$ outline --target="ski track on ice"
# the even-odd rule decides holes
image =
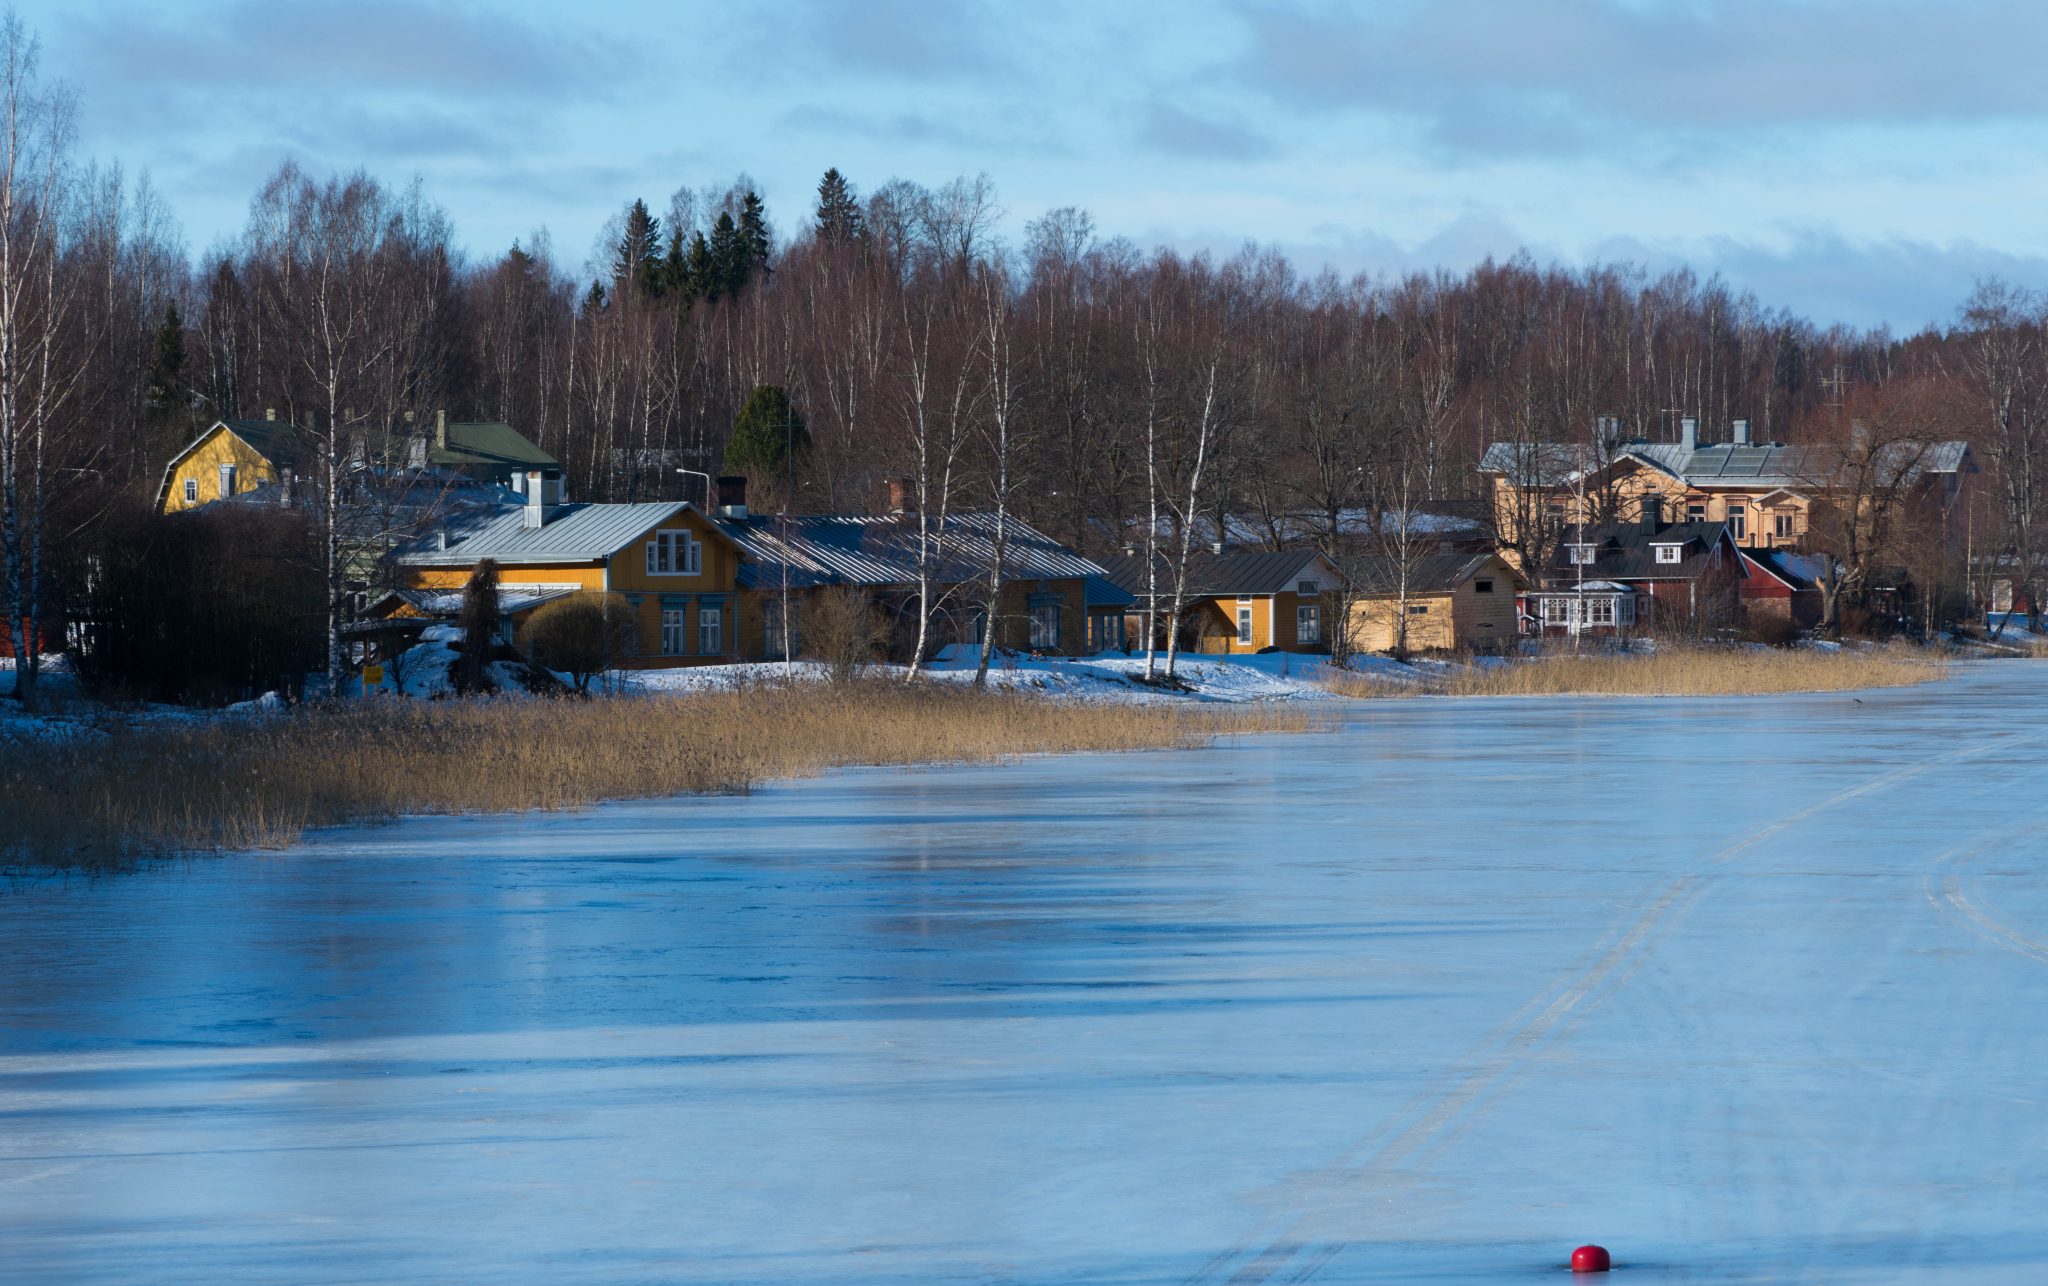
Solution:
[[[1347,1188],[1360,1187],[1359,1180],[1393,1173],[1410,1159],[1409,1170],[1419,1175],[1472,1130],[1541,1065],[1538,1046],[1560,1044],[1595,1012],[1602,998],[1623,986],[1645,964],[1663,937],[1716,884],[1716,877],[1690,873],[1663,884],[1649,906],[1625,930],[1603,937],[1481,1041],[1447,1073],[1311,1177],[1312,1199],[1267,1217],[1187,1279],[1187,1286],[1222,1281],[1228,1286],[1260,1286],[1291,1266],[1293,1271],[1277,1280],[1291,1284],[1310,1282],[1353,1241],[1313,1237],[1314,1225],[1323,1218],[1356,1211]],[[2040,739],[2008,734],[1883,774],[1753,829],[1705,858],[1713,864],[1726,864],[1774,836],[1833,807],[1949,765]],[[1957,876],[1944,883],[1944,895],[1975,929],[2003,945],[2048,964],[2048,945],[1990,918],[1961,892]],[[2047,818],[2011,830],[1990,841],[1942,856],[1937,865],[1967,851],[1966,861],[2006,840],[2048,825]],[[1389,1141],[1371,1150],[1405,1121],[1410,1123]],[[1249,1254],[1253,1257],[1226,1278],[1222,1276]]]

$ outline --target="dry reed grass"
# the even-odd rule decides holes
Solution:
[[[0,778],[9,801],[10,825],[0,837],[0,868],[108,868],[170,854],[286,846],[308,828],[385,820],[411,813],[574,809],[602,800],[745,791],[763,780],[817,775],[840,766],[997,762],[1031,754],[1197,747],[1229,734],[1313,731],[1317,718],[1283,706],[1144,706],[1070,703],[938,685],[853,684],[839,687],[765,685],[669,697],[614,700],[385,702],[343,710],[303,711],[266,719],[212,721],[177,729],[117,729],[104,738],[0,745]]]
[[[1326,685],[1342,695],[1364,697],[1572,695],[1577,694],[1684,696],[1741,695],[1848,690],[1918,684],[1947,677],[1947,661],[1941,655],[1896,648],[1833,652],[1768,649],[1667,649],[1639,654],[1561,655],[1488,667],[1460,666],[1436,673],[1419,672],[1410,682],[1335,671]]]

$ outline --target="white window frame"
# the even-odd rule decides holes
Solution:
[[[1796,511],[1792,510],[1773,511],[1773,534],[1777,539],[1790,539],[1796,537]]]
[[[187,503],[198,503],[198,484],[196,478],[186,478],[184,482],[184,498]]]
[[[1320,607],[1316,605],[1298,605],[1296,612],[1296,640],[1298,644],[1316,644],[1321,642],[1320,633]]]
[[[1682,550],[1681,546],[1673,544],[1654,545],[1655,555],[1655,562],[1659,564],[1675,564],[1682,561]]]
[[[238,466],[234,464],[223,464],[218,467],[218,474],[220,494],[221,498],[229,498],[237,494],[238,472]]]
[[[1571,544],[1567,546],[1569,553],[1569,564],[1574,565],[1593,565],[1597,559],[1597,547],[1590,544]]]
[[[1237,643],[1249,647],[1254,641],[1254,630],[1253,611],[1251,607],[1240,605],[1237,611]],[[1240,604],[1247,603],[1251,600],[1240,598]]]
[[[697,610],[697,631],[698,655],[714,656],[723,655],[723,615],[722,606],[699,603]]]
[[[685,646],[687,639],[687,609],[661,608],[661,654],[665,656],[677,656],[686,655]]]
[[[662,530],[654,533],[654,538],[646,542],[646,574],[650,576],[697,576],[702,574],[702,542],[696,540],[688,530]]]
[[[1740,540],[1746,539],[1748,535],[1747,507],[1735,504],[1727,509],[1727,522],[1735,539]]]

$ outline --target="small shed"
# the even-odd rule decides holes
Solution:
[[[1512,565],[1494,553],[1454,553],[1424,556],[1404,563],[1393,559],[1373,562],[1359,573],[1351,613],[1352,645],[1362,651],[1389,651],[1402,644],[1401,621],[1406,620],[1405,648],[1412,651],[1444,650],[1498,653],[1517,637],[1516,598],[1528,585]]]

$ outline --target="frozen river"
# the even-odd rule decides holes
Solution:
[[[2048,664],[2006,662],[1921,690],[1768,699],[1391,701],[1359,706],[1336,735],[1261,739],[1196,753],[1060,758],[1006,768],[842,775],[735,798],[608,806],[580,815],[437,819],[322,836],[296,851],[0,891],[0,1281],[31,1283],[1114,1283],[1487,1282],[1553,1279],[1574,1244],[1602,1241],[1631,1281],[2039,1282],[2048,1271],[2048,831]]]

